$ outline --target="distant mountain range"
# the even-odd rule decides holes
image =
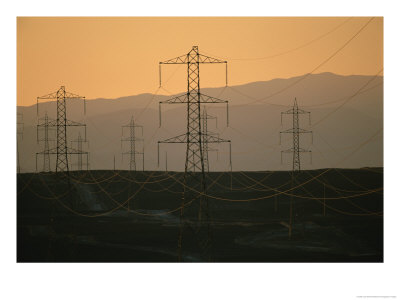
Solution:
[[[313,131],[313,145],[309,135],[301,135],[301,148],[313,150],[312,165],[308,154],[302,156],[302,168],[309,169],[331,167],[351,168],[383,166],[383,77],[363,76],[359,75],[343,76],[330,73],[308,74],[304,79],[297,77],[250,83],[238,86],[201,89],[202,93],[229,101],[229,127],[226,126],[226,106],[219,104],[206,105],[208,113],[218,117],[217,125],[210,120],[208,126],[209,130],[220,134],[221,138],[232,140],[232,154],[233,170],[290,170],[292,157],[288,154],[283,154],[283,164],[281,164],[281,151],[291,147],[292,137],[288,134],[282,135],[282,144],[279,146],[279,132],[292,127],[292,119],[287,115],[283,115],[283,123],[281,127],[281,112],[289,109],[296,97],[300,108],[311,112],[311,127],[307,115],[301,115],[300,124],[302,128]],[[184,133],[186,128],[186,105],[161,105],[162,115],[162,125],[159,129],[159,102],[176,95],[163,95],[141,94],[113,99],[95,99],[87,101],[87,115],[83,116],[83,104],[72,99],[67,105],[67,119],[87,123],[87,136],[89,143],[90,169],[112,169],[115,154],[117,169],[129,169],[128,157],[121,158],[121,126],[129,123],[131,116],[135,117],[135,122],[144,126],[145,170],[165,170],[165,158],[168,156],[168,170],[184,170],[185,145],[169,144],[162,144],[160,151],[160,167],[157,166],[157,141]],[[35,153],[43,150],[43,145],[36,142],[37,107],[33,106],[18,107],[18,111],[23,114],[24,130],[23,139],[19,141],[20,168],[22,172],[35,172]],[[229,147],[223,144],[212,146],[219,152],[209,152],[210,171],[229,170]],[[56,118],[56,102],[46,102],[39,105],[39,117],[43,116],[46,110],[50,118]],[[68,129],[68,143],[78,135],[78,129]],[[42,168],[42,157],[38,157],[38,170]],[[51,157],[52,170],[55,166],[55,157]],[[55,140],[55,132],[50,132],[51,138]],[[128,151],[128,145],[122,146],[123,151]],[[72,156],[71,162],[76,164],[76,157]],[[138,158],[138,167],[141,168],[141,160]],[[49,148],[56,147],[52,141]],[[138,143],[139,149],[143,145]]]

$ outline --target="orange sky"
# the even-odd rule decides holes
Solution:
[[[201,54],[220,57],[228,60],[229,85],[235,85],[249,82],[291,77],[308,73],[336,51],[367,22],[370,18],[300,18],[256,17],[236,18],[225,17],[221,18],[154,18],[90,17],[54,18],[20,17],[17,21],[17,104],[26,106],[36,104],[36,97],[56,91],[61,85],[65,85],[67,90],[92,99],[101,97],[114,98],[143,93],[154,93],[158,87],[158,62],[186,54],[194,44],[198,46]],[[383,66],[383,18],[375,18],[351,43],[315,73],[330,72],[346,75],[355,74],[375,75]],[[163,86],[172,93],[183,92],[186,86],[186,71],[183,65],[177,66],[163,66]],[[221,65],[201,65],[201,87],[223,86],[225,82],[225,67]],[[331,31],[342,24],[339,28],[306,46],[296,49]],[[250,60],[238,60],[238,58],[256,58],[272,56],[282,54],[264,59]],[[158,93],[166,94],[165,90]]]

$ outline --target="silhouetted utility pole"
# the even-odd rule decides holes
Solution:
[[[56,165],[56,172],[66,172],[68,176],[69,169],[68,160],[68,155],[71,154],[81,154],[81,153],[71,149],[72,150],[68,149],[67,144],[67,128],[70,126],[83,126],[85,129],[85,141],[86,139],[86,124],[83,124],[67,120],[67,110],[66,101],[70,99],[79,99],[84,100],[84,113],[86,113],[86,106],[85,97],[70,93],[66,91],[64,86],[61,86],[56,92],[43,96],[37,98],[37,114],[39,114],[39,100],[57,100],[57,118],[54,124],[47,126],[56,126],[57,135],[56,144],[56,148],[49,150],[49,154],[54,154],[57,156]]]
[[[19,149],[19,138],[20,136],[22,140],[23,138],[23,132],[24,128],[23,117],[22,113],[17,113],[17,173],[20,173],[20,166]]]
[[[49,118],[46,111],[44,118],[43,116],[43,118],[38,119],[37,132],[37,143],[42,142],[44,142],[44,150],[41,152],[37,152],[36,155],[43,155],[43,167],[42,172],[49,172],[51,171],[50,164],[50,152],[49,141],[54,141],[54,139],[49,139],[49,130],[55,130],[56,128],[56,121],[54,120],[49,119]],[[39,136],[39,131],[41,130],[45,131],[44,132],[44,137],[41,139]],[[52,127],[49,127],[50,121],[52,125]],[[37,170],[37,164],[36,166],[36,172]]]
[[[125,142],[129,142],[130,148],[130,150],[126,152],[123,152],[122,155],[129,155],[130,160],[129,164],[130,168],[130,171],[136,171],[137,164],[136,163],[136,155],[142,155],[142,162],[143,172],[144,170],[144,144],[141,152],[137,151],[137,147],[136,142],[139,141],[144,142],[143,138],[138,138],[136,137],[135,128],[141,128],[141,133],[143,137],[143,126],[135,124],[133,116],[132,115],[130,123],[127,125],[122,126],[122,136],[124,136],[124,128],[128,128],[129,130],[129,137],[123,138],[121,138],[121,149],[122,147],[122,143]]]
[[[87,143],[88,145],[88,141],[81,138],[81,134],[79,132],[78,137],[76,140],[71,141],[71,149],[73,149],[72,145],[74,144],[72,143],[76,143],[77,147],[77,150],[73,150],[78,153],[77,156],[77,164],[74,164],[77,166],[77,170],[80,171],[82,171],[83,162],[82,157],[84,155],[86,155],[86,163],[85,163],[87,171],[89,168],[89,152],[85,151],[82,151],[83,147],[83,143]]]
[[[160,87],[161,85],[161,66],[169,64],[182,64],[187,65],[187,92],[183,94],[160,103],[160,127],[161,125],[161,104],[186,104],[187,110],[187,127],[186,132],[180,135],[158,142],[158,147],[160,143],[182,143],[186,144],[186,154],[184,180],[184,188],[180,216],[181,223],[178,244],[178,260],[182,261],[182,241],[185,204],[194,201],[195,196],[198,204],[198,227],[195,231],[199,234],[200,229],[206,227],[207,235],[205,239],[199,237],[197,241],[205,254],[209,258],[208,252],[210,247],[210,230],[208,206],[208,201],[206,195],[206,188],[203,143],[214,143],[231,142],[228,140],[224,140],[217,137],[205,135],[201,128],[201,110],[200,105],[203,103],[226,103],[228,108],[228,101],[205,95],[200,93],[200,64],[227,64],[227,62],[200,54],[197,46],[193,46],[187,54],[168,60],[159,63],[160,67]],[[198,191],[198,193],[193,193],[193,190]],[[194,206],[193,202],[190,206]],[[189,195],[190,190],[192,195]]]
[[[293,147],[286,150],[281,151],[281,162],[282,160],[282,153],[292,153],[293,155],[292,169],[291,180],[293,189],[295,183],[295,179],[296,173],[300,172],[301,168],[300,159],[300,153],[308,152],[311,156],[311,150],[307,150],[300,147],[300,134],[310,133],[312,138],[312,131],[307,130],[299,128],[299,114],[309,114],[309,123],[311,123],[310,111],[308,112],[298,108],[297,100],[295,97],[294,103],[292,108],[286,111],[281,113],[281,125],[282,123],[282,116],[285,114],[292,114],[292,128],[280,132],[280,141],[281,139],[281,133],[287,133],[292,134],[293,138]],[[289,218],[289,239],[292,235],[293,215],[293,195],[290,199]],[[293,190],[290,191],[293,193]]]

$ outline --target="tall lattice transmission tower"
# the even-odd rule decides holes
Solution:
[[[51,170],[50,153],[50,149],[49,142],[54,142],[55,140],[51,138],[49,138],[49,132],[55,130],[56,128],[56,121],[52,119],[49,118],[47,112],[46,112],[44,117],[38,119],[37,130],[37,143],[42,142],[44,142],[44,147],[43,151],[36,153],[36,158],[38,154],[39,155],[43,155],[43,165],[42,172],[50,172]],[[43,131],[43,138],[40,138],[40,132]],[[37,170],[37,159],[36,160],[36,172]]]
[[[56,172],[66,172],[68,175],[69,168],[68,159],[68,155],[75,154],[83,154],[78,151],[73,149],[69,149],[67,145],[67,128],[71,126],[83,126],[85,129],[85,141],[86,139],[86,124],[84,124],[68,120],[67,119],[67,110],[66,101],[72,99],[77,99],[84,100],[84,113],[86,113],[86,106],[85,97],[77,95],[72,93],[66,92],[65,87],[61,86],[56,92],[46,95],[37,98],[37,113],[39,116],[39,100],[57,100],[57,117],[54,124],[53,121],[48,124],[49,127],[54,126],[56,127],[56,148],[50,149],[48,153],[51,155],[56,155]],[[38,152],[36,156],[37,158]]]
[[[196,213],[198,221],[195,230],[199,237],[197,241],[207,259],[211,259],[209,253],[211,236],[210,228],[208,202],[206,195],[207,192],[206,185],[203,144],[229,142],[231,141],[207,135],[202,131],[201,124],[201,104],[221,103],[225,103],[228,111],[228,101],[205,95],[200,93],[200,64],[225,64],[227,67],[227,61],[225,61],[200,54],[197,46],[193,46],[188,53],[178,57],[164,61],[159,63],[160,68],[160,87],[161,85],[161,65],[180,64],[187,65],[187,92],[181,95],[177,96],[165,101],[160,102],[160,127],[161,125],[161,104],[186,104],[187,114],[187,128],[186,132],[180,135],[158,142],[158,147],[163,143],[182,143],[186,144],[186,154],[184,180],[183,179],[184,187],[180,215],[181,224],[178,242],[178,260],[182,261],[182,239],[184,226],[184,208],[186,204],[194,201],[195,199],[198,204]],[[200,229],[203,233],[205,227],[206,237],[201,237]],[[198,193],[193,193],[193,190],[198,191]],[[196,204],[192,203],[191,208]]]
[[[282,153],[292,153],[293,156],[291,177],[292,189],[294,186],[296,174],[301,171],[300,153],[310,153],[310,159],[312,154],[311,150],[307,150],[300,147],[300,134],[311,134],[311,144],[312,142],[312,131],[307,130],[300,128],[299,121],[299,115],[308,114],[309,118],[309,123],[311,126],[311,119],[310,112],[305,111],[299,108],[297,102],[296,97],[292,108],[286,111],[281,113],[281,124],[283,115],[292,115],[292,128],[280,132],[280,143],[281,141],[281,134],[292,134],[293,139],[293,143],[292,147],[286,150],[281,151],[281,162],[282,160]],[[289,218],[289,239],[292,235],[293,215],[293,195],[290,199]]]
[[[19,138],[23,139],[24,124],[23,121],[23,114],[21,113],[17,113],[17,151],[17,173],[20,173],[20,167],[19,142]]]
[[[140,127],[142,138],[143,136],[143,126],[135,124],[133,116],[132,116],[130,121],[129,124],[122,126],[122,136],[125,136],[124,135],[124,129],[128,129],[129,131],[129,136],[124,138],[124,137],[121,138],[121,149],[122,147],[123,142],[129,142],[129,147],[130,145],[129,151],[123,152],[122,153],[122,157],[125,155],[129,155],[129,167],[130,171],[136,171],[137,169],[137,165],[136,158],[137,154],[142,156],[142,169],[144,172],[144,145],[142,145],[142,150],[138,152],[136,142],[143,142],[144,140],[145,139],[136,137],[136,133],[135,129]]]
[[[89,170],[89,152],[87,151],[83,151],[83,144],[86,143],[89,145],[89,143],[86,139],[82,139],[81,135],[82,134],[78,133],[78,138],[75,140],[71,141],[71,149],[74,149],[74,153],[75,152],[77,152],[77,162],[76,164],[72,164],[76,166],[78,171],[82,171],[83,169],[83,165],[87,166],[86,167],[86,170]],[[84,164],[83,159],[83,155],[86,155],[86,161]],[[76,144],[77,148],[78,149],[75,149],[73,148],[73,144]]]

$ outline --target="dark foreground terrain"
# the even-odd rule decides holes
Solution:
[[[210,227],[208,247],[200,246],[195,237],[201,234],[195,228],[198,193],[192,191],[192,201],[185,205],[185,219],[182,236],[182,261],[190,262],[203,261],[226,262],[383,262],[383,169],[379,168],[354,170],[340,169],[301,171],[292,185],[290,172],[259,172],[209,173],[207,181],[209,216],[207,223]],[[70,172],[69,181],[62,173],[17,174],[17,262],[175,262],[178,258],[178,240],[180,229],[180,207],[182,199],[183,173],[110,171]],[[293,227],[292,238],[288,238],[289,209],[291,196],[293,200]]]

